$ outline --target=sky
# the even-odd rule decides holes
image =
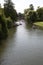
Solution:
[[[29,5],[32,4],[33,4],[33,5],[36,10],[38,6],[43,7],[43,0],[12,0],[12,1],[15,5],[15,10],[16,8],[17,12],[19,12],[23,13],[24,11],[24,9],[29,8]],[[1,5],[3,6],[4,2],[4,0],[0,0]]]

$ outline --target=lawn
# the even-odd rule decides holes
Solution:
[[[38,26],[43,27],[43,22],[35,22],[34,25]]]

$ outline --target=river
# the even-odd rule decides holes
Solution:
[[[8,36],[10,37],[4,42],[3,43],[2,47],[0,49],[1,49],[0,54],[0,65],[43,65],[43,30],[35,29],[33,29],[28,26],[23,22],[22,21],[21,19],[22,25],[19,26],[15,29],[12,30],[14,31],[10,33],[11,35],[12,36]],[[13,33],[14,34],[12,34],[12,33]]]

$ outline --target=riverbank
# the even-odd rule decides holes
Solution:
[[[36,22],[32,25],[36,26],[36,28],[38,28],[41,29],[39,28],[43,29],[43,22]]]

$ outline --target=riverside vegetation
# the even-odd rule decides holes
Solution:
[[[37,25],[43,27],[43,7],[39,7],[39,5],[37,9],[35,12],[33,4],[30,4],[29,8],[28,8],[24,10],[24,14],[19,13],[18,15],[15,9],[15,7],[12,1],[10,0],[5,0],[4,7],[5,8],[0,7],[0,41],[7,38],[8,37],[9,29],[13,27],[14,27],[14,23],[16,22],[18,18],[20,19],[22,18],[25,19],[28,24],[30,24],[34,25],[32,24]],[[19,16],[19,17],[18,17],[18,16]]]
[[[43,7],[38,6],[37,10],[35,12],[33,4],[30,4],[29,8],[25,9],[24,12],[25,20],[28,22],[26,23],[33,24],[43,27]]]
[[[17,13],[14,7],[14,5],[12,1],[10,0],[5,0],[4,7],[5,8],[0,7],[0,41],[7,38],[8,36],[9,29],[13,27],[14,21],[18,20],[17,19]]]

